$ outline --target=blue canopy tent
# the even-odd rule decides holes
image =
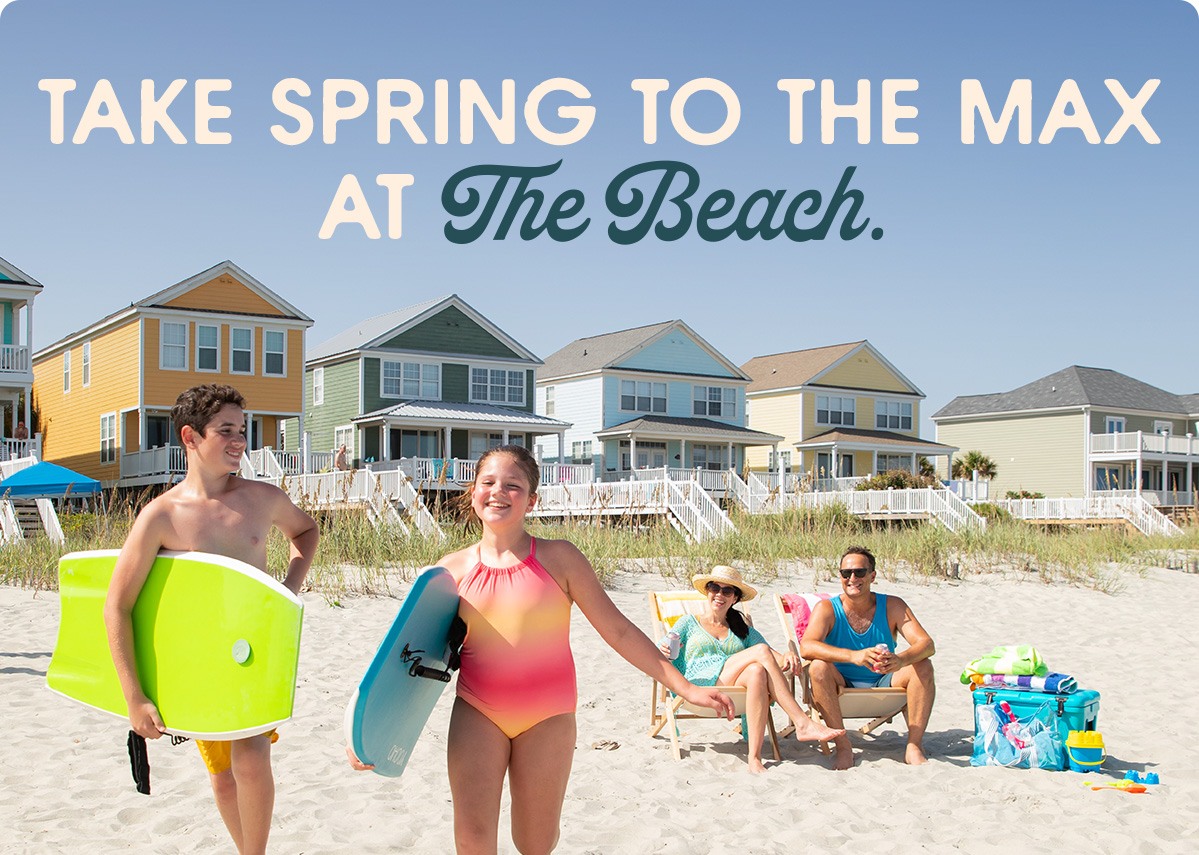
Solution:
[[[99,481],[49,462],[40,462],[3,479],[0,483],[0,497],[17,498],[59,498],[93,496],[100,494],[101,486]]]

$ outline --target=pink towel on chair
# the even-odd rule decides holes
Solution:
[[[810,618],[812,611],[821,600],[829,599],[834,595],[825,593],[812,593],[808,594],[782,594],[781,598],[795,628],[797,642],[801,640]]]

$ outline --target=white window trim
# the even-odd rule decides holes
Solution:
[[[822,394],[815,396],[814,401],[815,405],[815,424],[823,426],[834,427],[848,427],[855,428],[859,427],[857,418],[858,412],[857,399],[854,395],[840,394]],[[819,414],[820,410],[819,401],[820,397],[830,398],[836,397],[842,400],[848,398],[854,401],[854,409],[853,411],[855,418],[853,425],[845,425],[843,419],[841,423],[835,423],[830,420],[821,421]],[[843,407],[837,411],[843,414],[847,411]],[[831,413],[833,411],[831,405],[826,410]]]
[[[63,393],[68,394],[71,390],[71,379],[70,348],[63,352]]]
[[[285,378],[288,376],[287,365],[287,350],[288,344],[287,340],[288,336],[286,329],[270,328],[264,327],[262,330],[263,344],[262,349],[262,376],[276,378]],[[282,373],[268,373],[266,369],[266,361],[268,352],[266,342],[268,333],[280,333],[283,337],[283,348],[281,353],[282,359]]]
[[[694,383],[692,387],[691,417],[696,417],[694,409],[696,389],[705,389],[705,406],[713,403],[707,396],[707,389],[720,388],[722,399],[721,403],[722,413],[719,417],[706,414],[702,418],[718,418],[724,420],[737,420],[738,400],[737,387],[711,383],[706,384]],[[732,399],[731,406],[734,412],[730,415],[724,413],[725,405],[723,399],[725,390],[732,391]]]
[[[354,445],[356,432],[354,424],[348,424],[334,427],[334,453],[338,450],[340,446],[338,439],[339,433],[349,433],[349,439],[346,443],[347,449],[347,455],[350,460],[355,459],[355,450]]]
[[[189,370],[189,350],[190,324],[185,320],[175,321],[163,319],[159,321],[160,370],[185,372]],[[167,324],[182,326],[184,330],[184,339],[182,345],[185,364],[181,367],[169,367],[165,365],[165,349],[168,345],[165,341],[165,328]],[[177,348],[180,345],[169,345]]]
[[[618,410],[623,413],[638,413],[648,415],[659,415],[670,416],[670,383],[665,380],[646,380],[637,378],[617,377],[617,400]],[[625,382],[649,382],[651,386],[651,392],[650,396],[651,406],[650,410],[630,409],[624,409],[622,402],[623,394],[620,385]],[[653,397],[652,388],[655,383],[666,386],[665,405],[665,410],[657,414],[652,408]],[[634,398],[638,397],[634,392]]]
[[[874,414],[875,422],[872,429],[877,430],[885,430],[899,432],[910,432],[914,431],[917,423],[916,410],[916,406],[914,402],[897,398],[876,398],[874,404]],[[878,420],[880,405],[888,405],[893,403],[901,404],[901,411],[899,417],[901,421],[901,426],[893,428],[888,426],[884,427],[879,427],[877,422]],[[907,428],[902,427],[902,418],[903,420],[902,407],[903,403],[911,406],[912,414],[910,418],[913,424]],[[856,411],[855,409],[855,427],[856,425]]]
[[[1124,417],[1114,416],[1105,416],[1104,431],[1106,433],[1124,433],[1126,430],[1126,420]],[[1116,431],[1109,431],[1108,426],[1113,422],[1117,423],[1119,429]]]
[[[379,394],[381,398],[396,400],[412,399],[441,401],[442,397],[443,365],[441,361],[397,358],[388,358],[380,357],[379,366]],[[403,395],[403,371],[402,366],[405,364],[416,364],[422,366],[422,379],[418,381],[418,385],[424,382],[423,377],[423,367],[427,365],[438,366],[437,392],[435,396],[413,395]],[[385,386],[384,363],[396,363],[401,365],[400,394],[389,394],[384,391]]]
[[[551,416],[555,415],[556,409],[556,388],[553,384],[545,387],[545,416]]]
[[[1153,427],[1155,434],[1173,436],[1173,422],[1169,420],[1154,420]]]
[[[245,376],[254,376],[254,367],[255,356],[254,352],[255,344],[255,328],[252,326],[248,327],[242,326],[233,326],[231,323],[230,327],[228,361],[229,373]],[[249,330],[250,334],[249,361],[250,371],[241,371],[235,370],[233,357],[234,351],[234,330]]]
[[[119,440],[119,420],[115,411],[111,412],[100,415],[101,427],[100,445],[101,455],[101,464],[107,465],[118,461],[120,445]],[[113,430],[113,457],[109,460],[104,460],[104,425],[106,420],[112,418]]]
[[[91,383],[91,341],[83,343],[81,350],[81,387],[88,388]]]
[[[324,381],[324,367],[315,367],[312,373],[312,398],[313,406],[319,406],[323,405]]]
[[[197,323],[194,359],[195,371],[202,373],[220,373],[221,332],[221,324],[203,324]],[[199,352],[201,347],[200,342],[199,329],[201,326],[216,329],[216,343],[215,345],[217,357],[215,368],[210,369],[200,368]]]
[[[527,369],[523,367],[514,367],[510,365],[491,365],[480,363],[471,363],[468,367],[468,401],[472,403],[478,403],[497,404],[506,406],[513,405],[512,401],[506,400],[502,402],[490,400],[490,372],[494,370],[505,370],[505,381],[509,372],[519,373],[522,378],[521,390],[522,399],[517,406],[522,408],[526,406],[528,397],[527,390],[528,378]],[[473,372],[476,370],[486,370],[488,374],[488,398],[475,398],[474,391]],[[512,387],[505,383],[506,390]]]

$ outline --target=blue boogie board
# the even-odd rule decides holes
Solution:
[[[427,720],[450,677],[448,665],[448,636],[459,606],[457,587],[449,571],[432,566],[421,573],[408,594],[348,705],[344,720],[346,740],[362,763],[374,764],[376,773],[390,777],[400,776]]]

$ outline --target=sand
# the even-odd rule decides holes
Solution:
[[[938,584],[878,583],[878,590],[904,596],[936,641],[937,700],[926,744],[931,763],[918,769],[903,765],[904,731],[902,721],[856,739],[858,765],[848,773],[834,773],[814,747],[784,739],[782,760],[759,777],[746,771],[744,742],[723,722],[684,723],[684,759],[672,760],[667,738],[646,736],[650,681],[609,650],[575,609],[572,634],[579,675],[578,741],[564,811],[560,853],[778,853],[848,846],[868,852],[1199,852],[1199,730],[1191,719],[1197,694],[1185,665],[1199,638],[1199,576],[1159,568],[1142,577],[1126,572],[1120,594],[988,575]],[[59,620],[56,594],[0,587],[0,717],[10,729],[0,744],[0,853],[192,853],[233,851],[212,801],[205,772],[194,745],[150,744],[153,796],[138,795],[130,778],[123,721],[72,703],[43,686]],[[403,778],[396,780],[350,770],[344,758],[341,725],[345,703],[399,605],[393,598],[346,598],[336,608],[317,595],[305,595],[306,621],[294,721],[283,728],[274,755],[277,797],[270,851],[284,853],[453,852],[451,808],[444,758],[451,691],[442,698]],[[1144,795],[1088,790],[1077,773],[969,767],[974,722],[970,694],[958,681],[962,665],[1000,643],[1036,643],[1051,667],[1077,676],[1081,685],[1102,693],[1099,727],[1109,751],[1106,774],[1116,780],[1128,769],[1158,772],[1163,784]],[[652,575],[620,574],[611,590],[615,602],[647,630],[646,591],[676,587]],[[767,598],[754,607],[756,625],[779,647],[783,635]],[[765,593],[813,590],[810,577],[765,585]],[[504,806],[500,852],[511,852]],[[619,744],[610,751],[591,747],[602,739]]]

